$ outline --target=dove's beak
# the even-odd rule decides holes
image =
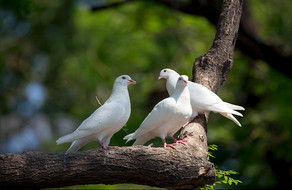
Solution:
[[[160,75],[158,78],[159,81],[161,78],[164,78]]]
[[[185,80],[184,81],[187,85],[187,80]]]
[[[136,84],[136,81],[132,80],[128,80],[130,84]]]

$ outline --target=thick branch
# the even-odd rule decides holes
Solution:
[[[204,158],[196,157],[191,153],[187,147],[181,147],[179,151],[174,150],[170,148],[154,148],[142,146],[134,147],[119,147],[108,150],[104,150],[100,148],[87,151],[67,154],[57,153],[25,152],[21,154],[12,154],[0,155],[0,189],[7,187],[12,188],[36,188],[34,189],[53,187],[58,187],[85,184],[108,184],[131,183],[174,189],[190,189],[203,186],[205,184],[210,184],[214,183],[215,170],[213,164],[209,162]]]

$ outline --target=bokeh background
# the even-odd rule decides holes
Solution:
[[[139,1],[99,11],[91,11],[91,7],[103,6],[114,1],[106,0],[20,0],[0,0],[0,153],[19,153],[26,149],[48,152],[64,152],[69,147],[69,143],[57,146],[55,140],[61,136],[71,132],[99,106],[96,97],[103,103],[110,95],[113,82],[118,75],[127,74],[137,81],[136,85],[129,86],[132,108],[132,113],[127,125],[112,138],[110,145],[126,146],[123,137],[137,128],[156,103],[167,96],[164,80],[157,80],[160,70],[167,67],[177,70],[180,74],[192,75],[192,66],[196,57],[204,55],[211,46],[215,33],[215,26],[202,16],[187,15],[152,1]],[[291,126],[292,86],[291,76],[276,70],[264,61],[253,59],[236,48],[234,58],[234,65],[218,94],[225,101],[244,106],[247,110],[243,112],[244,117],[239,119],[243,127],[239,127],[231,121],[211,112],[208,127],[208,143],[218,145],[218,150],[213,153],[215,157],[211,160],[220,168],[225,170],[230,169],[240,173],[235,177],[243,182],[237,186],[223,188],[274,188],[285,187],[292,188],[292,152]],[[260,39],[272,45],[279,47],[279,51],[285,51],[292,54],[292,19],[291,15],[292,1],[276,0],[265,1],[249,0],[247,4],[253,19],[254,25]],[[71,188],[105,188],[109,189],[138,188],[139,186],[126,185],[120,186],[91,185]],[[81,150],[93,149],[99,143],[91,142]],[[158,146],[163,145],[158,138],[148,142]]]

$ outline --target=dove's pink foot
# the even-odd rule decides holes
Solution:
[[[116,146],[109,146],[104,145],[101,147],[105,149],[112,148],[116,148]]]
[[[111,148],[115,148],[115,146],[111,146],[103,145],[105,144],[101,141],[98,142],[100,143],[102,148],[106,149]],[[97,147],[98,147],[98,146],[97,145]]]
[[[184,145],[185,145],[187,144],[183,142],[187,142],[187,140],[178,140],[173,143],[176,144],[180,143]]]
[[[165,147],[170,147],[176,150],[176,148],[171,144],[167,144],[165,141],[165,139],[162,139],[164,146]]]
[[[187,142],[187,140],[178,140],[171,136],[167,136],[175,142],[172,144],[176,144],[180,143],[184,145],[185,145],[187,144],[183,142]]]
[[[189,120],[181,127],[183,128],[189,124],[191,120]]]
[[[164,147],[170,147],[176,150],[176,148],[171,144],[165,144]]]

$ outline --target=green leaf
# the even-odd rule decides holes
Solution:
[[[237,174],[239,173],[233,170],[229,170],[229,173],[232,174]]]
[[[215,158],[215,156],[213,156],[210,152],[209,155],[210,157]]]
[[[233,180],[236,181],[238,183],[242,183],[242,181],[238,180]]]
[[[237,180],[230,177],[228,176],[237,174],[239,173],[233,170],[228,170],[226,171],[218,169],[218,168],[219,167],[215,166],[216,170],[216,175],[217,179],[221,179],[223,180],[218,180],[211,186],[206,186],[201,190],[206,189],[214,189],[214,186],[217,184],[224,184],[229,185],[231,186],[233,182],[236,186],[239,183],[243,183],[239,180]],[[215,149],[216,151],[218,146],[213,144],[208,146],[208,149],[214,151]],[[208,160],[210,157],[215,158],[211,152],[209,150],[208,155]],[[221,178],[224,177],[224,179]]]
[[[210,150],[217,150],[217,148],[218,146],[214,144],[213,145],[209,145],[208,148]]]
[[[226,176],[224,176],[224,181],[227,182],[228,181],[228,177]]]
[[[233,179],[231,178],[229,178],[228,183],[230,185],[232,185]]]
[[[222,184],[222,181],[216,181],[215,184]]]

